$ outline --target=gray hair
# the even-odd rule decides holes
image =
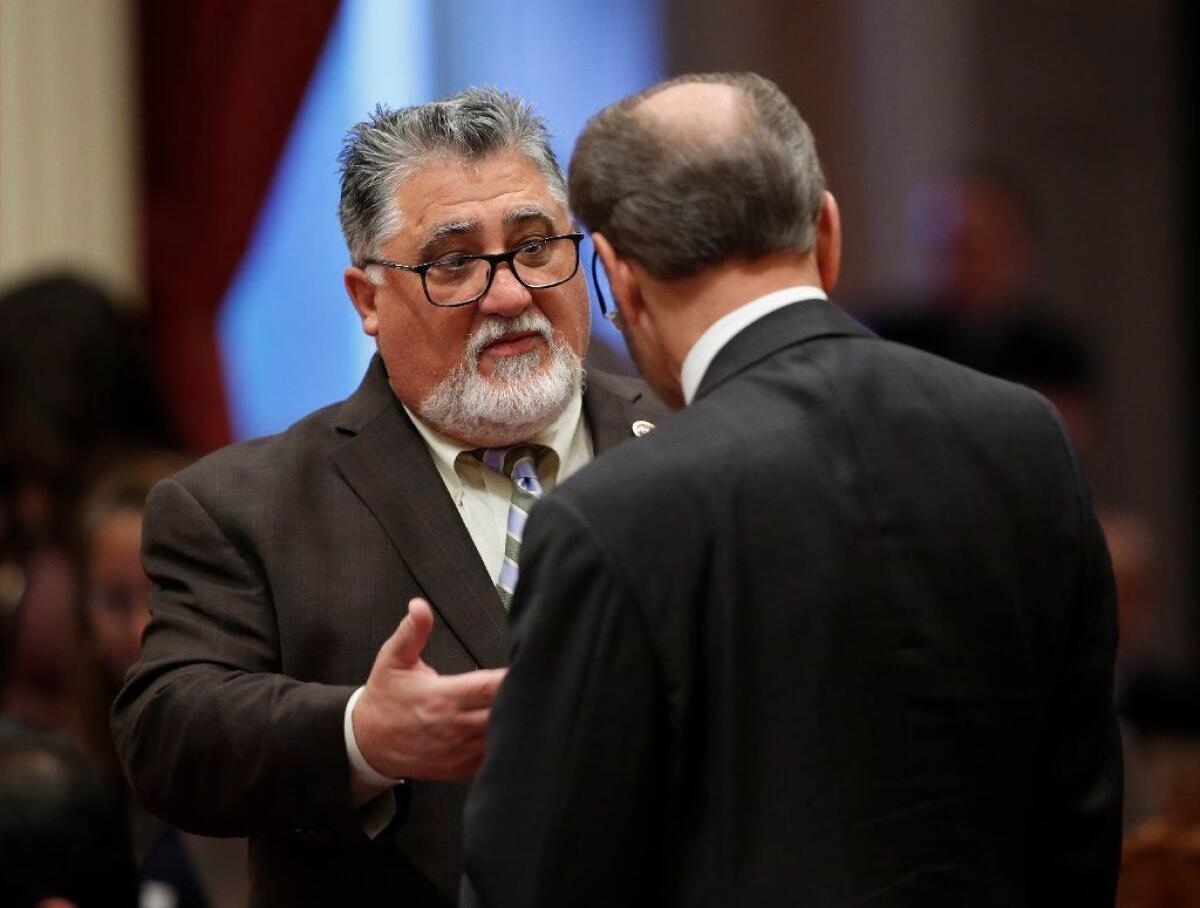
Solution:
[[[403,181],[420,167],[442,156],[471,162],[494,152],[511,151],[526,154],[544,175],[550,194],[566,205],[566,189],[563,175],[550,145],[550,135],[543,120],[534,113],[531,105],[518,97],[494,88],[471,88],[439,101],[394,110],[378,104],[371,117],[349,129],[340,154],[341,188],[338,213],[344,237],[355,264],[378,253],[378,248],[399,230],[403,215],[396,204],[396,194]]]
[[[679,279],[731,258],[755,259],[779,251],[807,252],[812,248],[825,184],[811,131],[790,101],[773,82],[750,72],[682,75],[615,103],[589,119],[570,162],[570,199],[575,214],[589,230],[603,233],[618,253],[637,261],[658,279]],[[740,91],[743,121],[732,138],[668,134],[637,107],[645,100],[670,86],[696,82],[726,84]]]

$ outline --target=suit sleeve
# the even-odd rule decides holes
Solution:
[[[1077,596],[1068,609],[1051,684],[1053,693],[1048,712],[1048,743],[1043,777],[1035,795],[1036,827],[1032,831],[1035,851],[1032,862],[1032,906],[1111,906],[1114,902],[1120,855],[1123,773],[1121,747],[1114,701],[1113,673],[1117,635],[1116,593],[1108,550],[1091,502],[1091,496],[1071,444],[1059,422],[1058,433],[1070,464],[1079,544]]]
[[[654,904],[654,875],[660,867],[658,820],[663,814],[665,733],[654,652],[630,590],[581,516],[555,495],[537,506],[526,531],[522,554],[522,571],[513,607],[513,655],[510,669],[493,706],[485,759],[466,806],[466,865],[461,904],[469,906],[598,906]]]
[[[276,618],[264,576],[230,540],[193,494],[177,481],[168,480],[156,486],[147,503],[143,531],[143,564],[154,585],[141,659],[129,673],[113,707],[114,740],[126,773],[141,803],[168,821],[194,833],[226,836],[281,832],[311,839],[361,838],[352,804],[342,715],[353,688],[300,682],[282,675]]]

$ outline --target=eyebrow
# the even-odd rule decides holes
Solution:
[[[505,213],[502,219],[503,226],[510,226],[527,222],[533,220],[540,220],[549,225],[553,225],[553,214],[542,205],[531,204],[511,209]]]
[[[418,261],[427,262],[434,256],[437,246],[449,238],[480,232],[483,228],[479,221],[472,219],[464,219],[442,223],[434,226],[418,249]],[[530,204],[508,210],[502,217],[501,224],[506,227],[523,224],[533,221],[540,221],[553,228],[553,214],[542,205]]]
[[[418,259],[423,262],[428,260],[433,254],[435,248],[442,242],[449,238],[477,232],[483,229],[479,221],[470,219],[445,222],[437,225],[433,228],[422,243],[418,250]]]

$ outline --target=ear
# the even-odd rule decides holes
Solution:
[[[836,200],[830,192],[826,191],[823,195],[821,209],[817,225],[816,246],[816,261],[823,288],[828,293],[832,293],[840,276],[842,240],[840,213]]]
[[[361,320],[364,333],[370,336],[378,336],[378,314],[375,296],[379,288],[368,276],[363,269],[352,266],[344,271],[344,285],[352,303]]]
[[[637,324],[643,317],[645,312],[640,283],[636,273],[629,262],[617,255],[607,238],[602,233],[592,233],[592,239],[608,277],[613,298],[622,318],[627,325]]]

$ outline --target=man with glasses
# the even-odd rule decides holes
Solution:
[[[513,613],[513,661],[493,707],[487,754],[467,804],[464,906],[873,906],[932,908],[1113,905],[1120,836],[1121,760],[1111,691],[1116,619],[1108,555],[1072,447],[1052,406],[1032,392],[878,338],[829,301],[840,267],[841,224],[807,125],[777,86],[751,73],[684,76],[618,102],[592,118],[577,143],[570,169],[571,206],[593,236],[641,373],[678,414],[643,441],[613,452],[542,504],[528,522]]]
[[[182,828],[214,835],[250,835],[255,905],[452,904],[461,870],[461,808],[467,783],[482,757],[489,707],[508,655],[506,624],[525,518],[539,496],[664,412],[639,382],[582,370],[589,329],[589,306],[576,232],[567,214],[564,183],[542,123],[521,100],[494,90],[470,90],[441,102],[376,114],[350,131],[343,150],[340,218],[352,261],[343,280],[366,333],[377,339],[378,352],[356,394],[301,421],[282,435],[226,448],[157,487],[146,507],[144,562],[154,585],[142,660],[132,671],[113,711],[118,748],[135,789],[149,807]]]

